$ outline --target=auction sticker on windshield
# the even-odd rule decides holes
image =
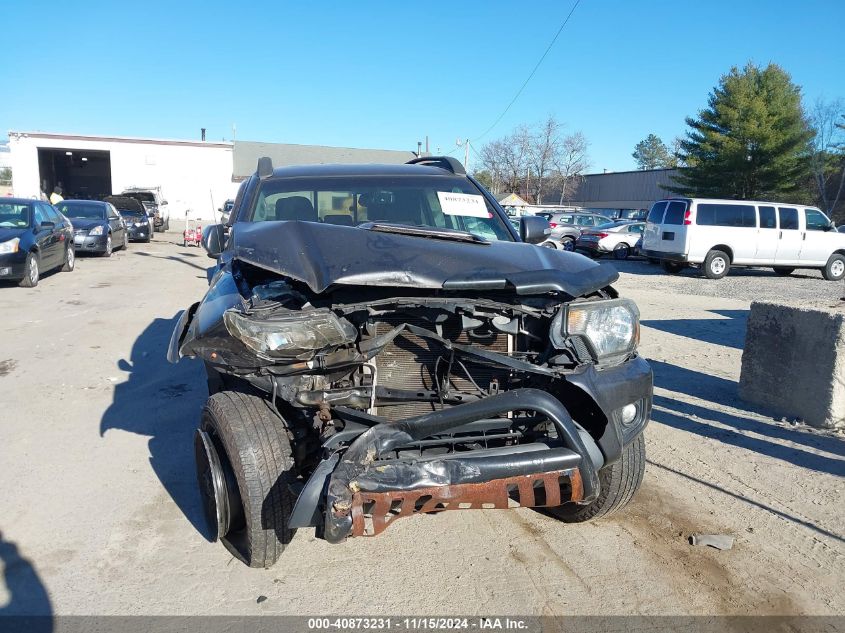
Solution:
[[[465,216],[483,218],[488,218],[492,217],[487,208],[483,196],[481,195],[459,193],[438,191],[437,193],[442,210],[444,214],[449,215]]]

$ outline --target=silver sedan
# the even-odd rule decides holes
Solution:
[[[616,259],[625,259],[635,252],[635,246],[642,235],[645,227],[645,222],[618,221],[605,224],[589,229],[583,230],[576,242],[576,249],[586,251],[592,255],[597,256],[611,252]]]

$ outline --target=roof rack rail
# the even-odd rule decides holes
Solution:
[[[261,180],[263,180],[273,175],[273,166],[271,158],[266,156],[258,158],[257,170],[257,174]]]
[[[466,171],[463,165],[455,158],[448,156],[426,156],[412,159],[405,164],[419,164],[439,167],[458,175],[466,175]]]

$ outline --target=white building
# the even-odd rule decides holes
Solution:
[[[232,143],[95,136],[9,131],[13,195],[21,197],[38,197],[42,191],[49,194],[55,185],[62,185],[65,198],[95,198],[118,193],[129,187],[160,188],[162,198],[167,201],[171,219],[182,220],[189,211],[192,218],[211,219],[214,211],[228,198],[233,198],[238,185],[232,181]]]
[[[275,166],[322,163],[404,163],[415,156],[409,151],[401,151],[271,143],[241,142],[235,143],[97,136],[9,131],[9,144],[13,195],[20,197],[38,197],[42,191],[49,195],[55,186],[62,185],[64,198],[96,198],[119,193],[130,187],[159,188],[163,199],[167,201],[171,220],[184,220],[187,212],[194,219],[211,220],[227,198],[234,198],[240,182],[255,170],[259,156],[270,156]]]

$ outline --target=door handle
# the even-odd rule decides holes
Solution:
[[[805,240],[806,238],[806,232],[803,232],[802,235],[802,240]]]
[[[781,231],[779,231],[779,239],[782,239],[783,232]]]

